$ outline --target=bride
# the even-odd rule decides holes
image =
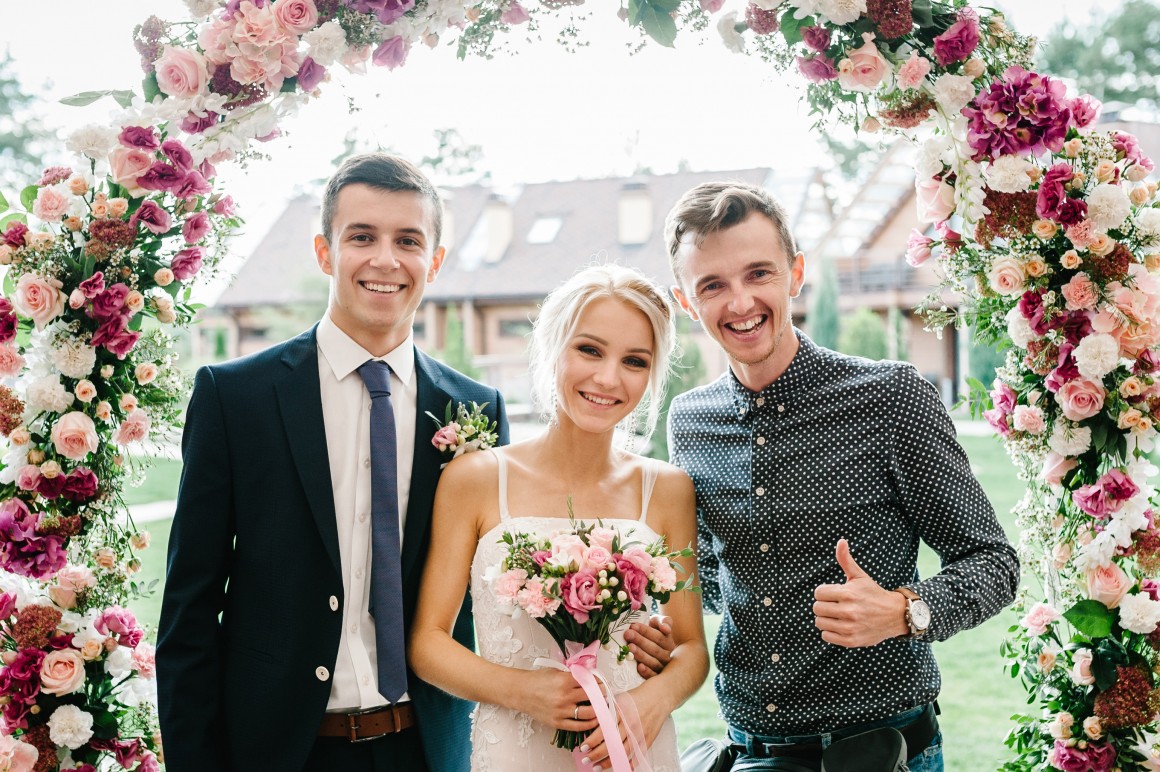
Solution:
[[[617,424],[641,414],[650,435],[654,428],[675,339],[671,309],[663,294],[637,272],[613,264],[584,269],[546,297],[532,333],[531,365],[534,399],[551,420],[547,430],[533,439],[489,452],[464,455],[445,469],[436,496],[431,544],[409,647],[411,667],[420,678],[462,698],[480,703],[473,717],[471,770],[505,772],[576,769],[571,753],[550,744],[554,730],[593,731],[579,751],[579,760],[594,770],[611,769],[603,736],[584,692],[568,672],[534,668],[534,660],[559,654],[553,640],[535,620],[501,605],[486,581],[507,552],[500,538],[505,530],[546,536],[568,525],[569,502],[577,520],[602,522],[647,542],[662,534],[673,551],[695,543],[695,508],[692,481],[678,468],[621,450],[612,445]],[[673,594],[662,611],[671,617],[675,647],[668,665],[656,676],[644,681],[631,661],[617,663],[614,653],[602,649],[597,662],[616,692],[626,691],[636,706],[654,772],[680,772],[672,712],[698,689],[709,670],[699,595],[685,590]],[[451,633],[469,578],[480,655],[453,640]],[[684,570],[695,572],[695,557],[681,560]]]

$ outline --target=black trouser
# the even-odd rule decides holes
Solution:
[[[342,737],[317,737],[303,772],[428,772],[418,732],[415,727],[403,731],[360,743],[353,743]]]

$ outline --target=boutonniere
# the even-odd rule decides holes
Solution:
[[[483,412],[488,403],[480,405],[472,401],[470,411],[463,403],[459,403],[453,414],[453,402],[448,402],[442,422],[433,413],[427,412],[438,428],[431,442],[437,448],[443,457],[445,463],[465,453],[489,449],[495,446],[498,440],[498,422],[489,419]]]

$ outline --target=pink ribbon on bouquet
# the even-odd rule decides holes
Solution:
[[[626,694],[613,698],[611,687],[603,673],[597,668],[597,653],[600,648],[600,641],[594,641],[585,646],[573,641],[565,641],[565,657],[562,662],[553,659],[537,658],[533,664],[538,667],[549,667],[570,673],[584,691],[594,710],[606,744],[613,772],[651,772],[652,768],[648,760],[638,713],[632,698]],[[636,766],[630,763],[627,751],[621,739],[616,714],[618,701],[622,710],[626,732]],[[572,752],[577,771],[589,770],[590,766],[584,765],[581,760],[584,754],[577,749]],[[599,685],[604,685],[608,695],[607,700]]]

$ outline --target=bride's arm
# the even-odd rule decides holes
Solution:
[[[545,725],[582,732],[596,726],[595,720],[573,720],[576,706],[588,698],[570,674],[554,670],[526,671],[488,662],[456,641],[451,633],[470,579],[470,569],[480,532],[488,512],[479,502],[497,500],[496,462],[483,452],[460,457],[444,470],[435,496],[430,547],[420,589],[418,606],[411,628],[407,657],[416,676],[452,694],[471,701],[495,704],[525,712]]]
[[[662,606],[662,612],[671,618],[672,632],[676,645],[669,662],[661,672],[630,691],[640,716],[646,743],[650,745],[656,739],[666,719],[700,688],[708,674],[709,658],[705,638],[700,594],[686,589],[671,594],[668,603]],[[657,532],[664,535],[669,549],[674,551],[696,545],[696,522],[695,499],[692,482],[685,473],[673,467],[667,467],[658,480],[649,508],[648,523]],[[599,728],[587,739],[592,750],[587,755],[591,763],[607,767],[603,761],[607,755]],[[684,578],[696,577],[696,557],[677,560],[685,571]]]

